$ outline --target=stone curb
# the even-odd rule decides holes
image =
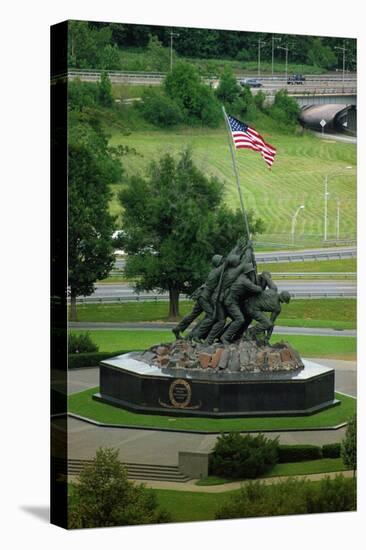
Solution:
[[[157,431],[179,433],[184,433],[206,435],[219,435],[222,433],[229,433],[222,431],[190,430],[184,429],[180,429],[144,426],[118,424],[104,423],[69,412],[65,413],[68,417],[100,427],[122,429],[131,429],[153,431]],[[335,426],[315,428],[301,428],[279,429],[265,429],[261,430],[257,429],[249,430],[242,430],[238,433],[276,433],[299,432],[314,432],[335,431],[347,426],[347,422],[345,422]]]

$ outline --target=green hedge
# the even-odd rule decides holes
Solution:
[[[301,461],[321,459],[322,457],[322,451],[321,447],[314,445],[279,445],[278,450],[279,463],[297,462]]]
[[[334,443],[332,444],[327,444],[322,446],[322,454],[323,458],[339,458],[341,455],[341,444],[339,443]]]
[[[120,350],[122,351],[108,352],[79,353],[68,355],[68,368],[71,369],[86,367],[91,367],[98,366],[101,361],[108,358],[125,353],[127,353],[132,350]]]
[[[233,479],[238,478],[255,478],[271,470],[277,462],[277,455],[278,441],[265,438],[262,433],[256,436],[247,435],[243,436],[237,433],[221,434],[217,440],[210,458],[209,468],[211,474]]]

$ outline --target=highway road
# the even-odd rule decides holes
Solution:
[[[328,297],[356,297],[357,288],[355,280],[336,280],[326,281],[318,280],[314,281],[298,280],[281,280],[277,281],[274,277],[279,290],[288,290],[292,296],[297,297]],[[155,291],[141,293],[139,296],[135,293],[132,284],[97,284],[95,292],[91,296],[85,297],[79,297],[78,301],[94,303],[100,301],[106,302],[135,301],[139,298],[141,300],[161,300],[163,301],[168,299],[168,293],[160,294]]]
[[[290,92],[297,93],[309,92],[316,93],[338,93],[349,92],[356,93],[357,79],[357,75],[353,74],[346,75],[343,83],[342,75],[329,74],[327,75],[304,75],[306,79],[304,84],[288,84],[284,75],[279,75],[272,78],[271,76],[262,76],[260,77],[256,74],[236,74],[238,81],[244,78],[254,78],[260,80],[262,84],[262,90],[267,91],[282,89],[286,89]],[[114,83],[124,83],[132,85],[156,85],[161,84],[166,75],[162,73],[131,73],[120,71],[109,71],[110,80]],[[78,78],[85,81],[98,81],[100,78],[100,71],[92,70],[76,70],[70,69],[67,76],[71,80]],[[207,80],[214,88],[217,87],[219,81],[216,77]],[[254,93],[258,91],[258,88],[253,88]]]
[[[302,261],[315,261],[356,258],[357,254],[357,249],[356,245],[351,247],[334,247],[313,249],[295,250],[285,250],[266,252],[255,252],[256,259],[258,263]],[[125,259],[121,258],[117,258],[115,264],[115,269],[123,269],[125,265]]]

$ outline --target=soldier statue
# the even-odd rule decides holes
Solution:
[[[247,331],[247,339],[257,339],[260,334],[264,335],[264,342],[268,344],[273,331],[275,321],[281,312],[281,303],[289,303],[291,298],[289,292],[285,291],[279,293],[275,290],[269,289],[264,291],[260,294],[249,298],[245,301],[244,306],[245,321],[244,330],[248,328],[252,320],[258,321],[256,325]],[[265,314],[266,311],[272,313],[269,319]]]
[[[224,259],[222,255],[214,255],[212,259],[212,264],[213,268],[210,272],[205,283],[198,288],[191,296],[195,303],[193,310],[180,321],[172,330],[178,340],[180,337],[180,333],[184,331],[202,312],[206,312],[206,318],[212,319],[214,315],[214,308],[210,300],[211,295],[218,283],[222,272]],[[204,322],[204,319],[200,324],[201,326]],[[192,335],[194,334],[192,330]]]

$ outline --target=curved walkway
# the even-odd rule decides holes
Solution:
[[[146,480],[138,480],[137,483],[144,483],[147,487],[157,489],[164,489],[203,493],[222,493],[239,489],[250,481],[240,481],[227,483],[219,485],[205,486],[200,486],[195,484],[197,480],[193,480],[183,483],[165,482]],[[348,471],[313,474],[290,476],[282,476],[256,479],[255,481],[261,481],[267,485],[273,484],[290,478],[299,480],[306,479],[312,481],[318,481],[326,477],[333,479],[338,475],[341,474],[345,477],[353,477],[353,471],[346,470]]]

